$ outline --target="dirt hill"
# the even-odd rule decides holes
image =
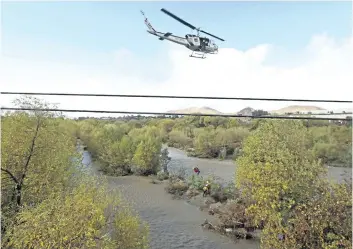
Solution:
[[[272,113],[281,114],[290,113],[303,112],[308,113],[306,112],[316,111],[325,110],[325,109],[320,107],[314,106],[307,106],[294,105],[286,107],[276,110],[270,112]]]
[[[198,113],[207,114],[223,114],[223,113],[217,110],[213,109],[209,107],[192,107],[188,108],[176,110],[172,110],[167,112],[170,113],[177,113],[194,114],[200,114]]]
[[[293,106],[289,106],[276,110],[269,112],[275,114],[295,113],[300,112],[300,113],[304,113],[316,111],[326,111],[323,108],[315,106],[309,106],[291,105]],[[176,113],[195,114],[209,114],[213,115],[220,114],[225,114],[215,109],[208,107],[192,107],[188,108],[168,111],[167,113]],[[247,107],[235,113],[230,113],[228,114],[248,115],[252,115],[252,111],[256,110],[250,107]]]

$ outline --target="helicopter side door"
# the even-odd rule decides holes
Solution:
[[[205,49],[210,46],[210,42],[208,38],[199,38],[201,39],[200,43],[202,43],[200,45]]]
[[[188,41],[190,44],[191,45],[197,47],[201,46],[200,45],[200,41],[199,37],[191,35],[187,35],[186,37]]]

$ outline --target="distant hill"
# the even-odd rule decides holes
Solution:
[[[289,106],[276,110],[272,111],[269,113],[278,114],[292,113],[294,114],[298,112],[301,113],[315,112],[326,111],[323,108],[315,106],[309,106],[291,105],[293,106]],[[225,114],[215,109],[208,107],[191,107],[189,108],[173,110],[168,111],[167,113],[177,113],[183,114],[181,113],[190,114],[209,114],[213,115],[220,114]],[[235,113],[228,113],[230,114],[243,115],[245,116],[252,115],[255,110],[256,109],[249,107],[247,107]]]
[[[252,114],[255,109],[254,109],[250,107],[247,107],[243,109],[236,113],[239,115],[249,116],[252,115]]]
[[[209,107],[190,107],[190,108],[175,110],[168,111],[167,113],[177,113],[194,114],[212,114],[214,115],[219,114],[223,114],[223,113],[217,110],[213,109]]]
[[[296,112],[305,113],[315,111],[324,111],[325,109],[320,107],[314,106],[307,106],[294,105],[286,107],[276,110],[270,112],[273,113],[277,114],[294,113],[298,113]]]

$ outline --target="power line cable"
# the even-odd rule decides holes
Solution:
[[[314,113],[308,114],[310,113],[303,114],[305,113],[300,113],[298,114],[296,113],[286,114],[289,115],[303,116],[307,115],[322,116],[338,115],[352,115],[353,113],[351,112],[343,112],[339,113]]]
[[[1,92],[1,94],[8,95],[29,95],[64,96],[71,96],[94,97],[111,97],[134,98],[163,98],[186,99],[203,99],[226,100],[248,100],[255,101],[253,100],[267,101],[271,101],[304,102],[317,102],[338,103],[353,103],[353,101],[345,100],[329,100],[307,99],[291,99],[269,98],[260,98],[238,97],[223,97],[201,96],[184,96],[162,95],[140,95],[108,94],[96,94],[74,93],[49,93],[27,92]]]
[[[222,117],[244,118],[265,119],[284,119],[307,120],[327,120],[348,121],[352,120],[348,118],[334,118],[312,117],[288,116],[275,116],[271,115],[263,116],[245,115],[223,114],[213,114],[191,113],[177,113],[155,112],[142,112],[134,111],[136,112],[130,111],[117,111],[95,110],[86,110],[64,109],[51,109],[29,108],[25,108],[5,107],[1,107],[2,110],[17,111],[31,111],[62,112],[95,113],[118,114],[126,114],[133,115],[131,114],[140,115],[146,115],[169,116],[199,116]]]

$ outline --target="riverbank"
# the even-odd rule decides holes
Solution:
[[[148,222],[150,229],[150,240],[151,248],[155,249],[176,248],[187,248],[194,249],[198,248],[213,249],[251,249],[260,248],[258,241],[240,240],[235,242],[229,238],[204,229],[200,225],[207,219],[211,222],[215,219],[206,212],[200,211],[197,206],[182,200],[173,199],[172,196],[165,192],[164,188],[166,183],[156,184],[151,184],[151,177],[128,176],[120,177],[104,176],[99,170],[99,163],[93,162],[88,151],[83,151],[83,164],[93,173],[105,177],[108,181],[110,189],[119,189],[124,199],[130,203],[144,221]]]

